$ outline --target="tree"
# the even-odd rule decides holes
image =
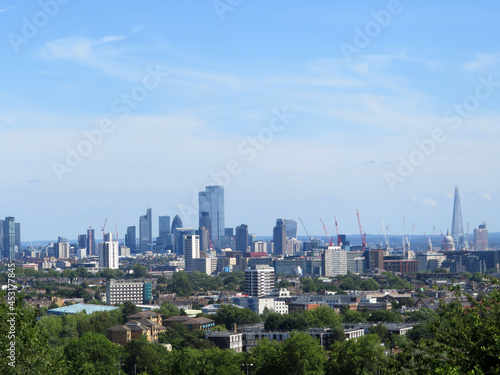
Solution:
[[[250,324],[257,323],[261,321],[259,315],[251,310],[246,308],[242,308],[227,304],[223,304],[217,311],[214,318],[216,324],[222,324],[228,329],[232,329],[232,326],[235,322],[237,325]]]
[[[399,323],[403,321],[403,320],[400,314],[396,312],[388,310],[379,310],[371,313],[370,318],[369,316],[368,321],[373,322],[384,322]]]
[[[313,310],[308,310],[303,312],[304,316],[306,319],[309,327],[328,327],[332,328],[340,325],[340,318],[339,314],[335,313],[333,309],[327,306],[320,306]]]
[[[193,294],[193,286],[185,271],[181,271],[174,273],[172,283],[168,284],[168,288],[169,292],[174,293],[180,296],[189,296]]]
[[[149,269],[145,266],[141,264],[135,264],[133,268],[134,277],[137,278],[142,278],[146,277],[148,270]]]
[[[179,315],[180,312],[178,307],[167,301],[163,301],[160,306],[160,308],[155,310],[157,312],[163,315],[161,316],[166,319],[175,316]]]
[[[326,366],[326,374],[331,375],[339,375],[350,374],[354,375],[369,374],[377,374],[382,370],[387,362],[385,354],[380,339],[377,335],[366,335],[354,340],[347,340],[334,343],[330,348],[331,352],[331,356]]]
[[[0,291],[0,330],[0,348],[2,355],[0,362],[0,373],[5,375],[18,374],[31,374],[35,371],[41,374],[52,374],[59,375],[66,374],[67,369],[61,350],[49,346],[37,323],[37,312],[31,307],[24,304],[22,293],[18,293],[15,299],[6,301],[6,292]],[[15,361],[8,357],[11,355],[10,349],[15,356]],[[11,327],[15,327],[15,333],[11,331]],[[16,315],[8,315],[8,313],[15,313]]]
[[[141,311],[143,311],[142,310],[130,301],[125,301],[123,305],[122,312],[123,323],[124,322],[126,322],[128,316],[135,314]]]
[[[69,365],[69,373],[78,375],[103,374],[117,374],[119,361],[119,346],[109,341],[104,335],[92,333],[86,333],[81,337],[72,341],[65,347],[64,352]]]
[[[326,352],[316,339],[305,333],[296,333],[284,341],[282,349],[281,364],[282,370],[278,373],[293,375],[320,374],[324,373],[323,367],[327,359]]]
[[[128,342],[124,347],[124,352],[125,358],[123,362],[125,373],[134,374],[134,370],[139,374],[144,373],[148,373],[152,374],[155,368],[162,358],[166,353],[166,349],[162,346],[149,343],[146,336],[143,335],[138,339]]]
[[[389,333],[386,327],[381,323],[378,324],[369,328],[368,330],[370,334],[373,334],[378,335],[381,341],[385,341],[389,336]]]
[[[364,315],[360,312],[353,310],[347,310],[341,314],[342,320],[345,323],[365,323],[367,320]]]

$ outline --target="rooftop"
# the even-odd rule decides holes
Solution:
[[[118,309],[118,307],[110,306],[97,305],[80,303],[78,304],[70,305],[52,309],[48,310],[48,314],[56,315],[71,314],[76,314],[84,311],[88,314],[93,314],[91,313],[106,311],[110,311]]]

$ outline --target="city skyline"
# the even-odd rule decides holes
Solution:
[[[74,239],[92,226],[98,233],[107,216],[123,236],[128,226],[138,226],[137,218],[150,206],[157,214],[181,217],[185,227],[198,228],[198,193],[210,185],[224,185],[226,227],[248,224],[249,232],[270,236],[277,217],[303,220],[309,233],[323,234],[320,218],[324,220],[331,237],[335,232],[334,216],[338,217],[340,233],[358,233],[356,209],[360,212],[365,233],[382,233],[381,220],[391,227],[391,234],[403,233],[403,219],[419,233],[451,229],[454,185],[460,185],[463,225],[473,228],[486,221],[490,232],[500,232],[496,171],[500,86],[500,56],[496,39],[500,4],[493,1],[447,5],[362,0],[355,4],[319,1],[312,5],[295,0],[284,2],[242,2],[227,11],[216,10],[211,1],[203,5],[154,1],[123,4],[113,0],[106,2],[56,2],[57,8],[47,9],[38,3],[7,4],[0,9],[3,65],[0,110],[0,170],[6,178],[0,189],[3,199],[0,204],[0,217],[12,216],[22,224],[22,241],[55,240],[60,236]],[[155,215],[152,232],[159,233]],[[301,225],[297,235],[305,235]]]

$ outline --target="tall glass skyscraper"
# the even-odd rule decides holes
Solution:
[[[148,208],[146,214],[141,216],[139,220],[139,251],[143,253],[149,250],[148,246],[153,243],[152,236],[152,209]]]
[[[224,186],[206,186],[205,191],[199,193],[199,218],[201,219],[204,212],[209,212],[210,226],[209,230],[212,242],[218,250],[220,246],[221,241],[224,237]]]
[[[11,260],[15,259],[16,245],[16,232],[15,217],[6,217],[3,223],[3,257]]]
[[[127,233],[125,237],[125,245],[131,249],[129,250],[133,253],[137,251],[136,238],[136,227],[134,226],[128,226],[127,229]]]

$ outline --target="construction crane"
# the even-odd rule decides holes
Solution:
[[[390,250],[389,249],[389,242],[386,230],[387,228],[385,227],[384,220],[382,220],[382,225],[385,241],[386,247],[386,251]]]
[[[298,218],[307,236],[308,237],[310,238],[308,239],[312,239],[312,238],[309,234],[301,218],[299,216]]]
[[[103,242],[105,239],[105,229],[107,221],[107,216],[104,223],[104,224],[101,230],[103,233]]]
[[[116,237],[116,241],[118,242],[118,232],[117,223],[115,222]]]
[[[337,234],[337,240],[338,246],[341,246],[341,240],[339,232],[338,225],[336,217],[334,217],[335,221],[335,223]]]
[[[327,241],[329,241],[329,246],[333,246],[333,238],[334,237],[330,238],[327,232],[326,227],[322,219],[320,219],[326,236],[327,237]]]
[[[356,209],[357,216],[359,228],[360,229],[360,233],[362,245],[362,249],[364,252],[366,245],[366,233],[363,233],[360,217],[358,209]]]

